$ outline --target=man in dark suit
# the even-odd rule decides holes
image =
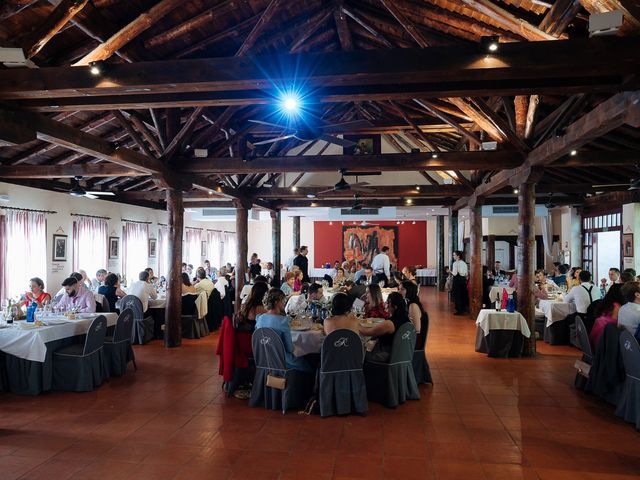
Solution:
[[[310,280],[308,273],[308,261],[307,257],[308,251],[308,246],[301,246],[299,249],[299,254],[294,260],[293,264],[299,267],[303,274],[302,282],[307,284]]]

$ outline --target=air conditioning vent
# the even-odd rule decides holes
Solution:
[[[235,217],[236,213],[235,209],[221,209],[206,208],[202,209],[202,215],[203,217],[212,216],[226,216]]]
[[[518,212],[518,207],[516,206],[493,206],[491,211],[495,214],[517,214]]]
[[[340,214],[343,215],[360,215],[358,216],[367,215],[378,215],[380,209],[376,208],[363,208],[361,209],[341,209]]]

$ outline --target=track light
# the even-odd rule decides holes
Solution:
[[[296,186],[293,186],[289,189],[293,192],[297,192],[297,190],[298,190]]]
[[[414,202],[413,201],[411,198],[407,198],[406,201],[407,204],[410,205]]]
[[[102,61],[93,61],[95,62],[90,62],[89,65],[90,69],[89,70],[92,75],[97,76],[103,74],[105,70],[105,63]]]
[[[433,152],[431,156],[432,159],[434,159],[438,158],[438,154],[437,152]]]
[[[306,195],[306,197],[311,199],[316,198],[316,195],[312,193],[310,193]]]
[[[518,188],[514,188],[513,191],[514,194],[518,194],[519,193],[519,189]]]
[[[576,156],[578,152],[577,150],[573,149],[572,149],[570,153],[571,156]]]
[[[480,45],[482,50],[487,53],[493,53],[499,50],[499,36],[482,36],[480,41]]]
[[[421,189],[420,185],[416,185],[415,189],[419,192]]]

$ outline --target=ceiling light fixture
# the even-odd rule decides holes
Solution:
[[[306,197],[311,199],[316,198],[316,195],[312,193],[310,193],[306,195]]]
[[[432,159],[434,159],[438,158],[438,154],[437,152],[433,152],[431,156]]]
[[[514,188],[513,191],[514,194],[518,194],[519,193],[519,189],[518,188]]]
[[[293,192],[297,192],[297,190],[298,190],[296,186],[293,186],[289,189]]]
[[[406,201],[407,204],[410,205],[414,202],[413,201],[411,198],[407,198]]]
[[[576,156],[578,152],[576,149],[572,149],[570,153],[571,156]]]
[[[92,75],[96,76],[101,75],[104,71],[104,62],[100,61],[93,61],[95,62],[90,62],[89,65],[90,69],[89,70]]]
[[[482,50],[487,53],[493,53],[499,50],[499,36],[482,36],[480,41],[480,45]]]

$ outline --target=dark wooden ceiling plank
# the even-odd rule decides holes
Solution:
[[[11,179],[23,179],[72,178],[76,176],[89,177],[138,177],[146,174],[138,170],[125,168],[113,164],[102,162],[104,163],[93,165],[49,165],[27,166],[22,165],[18,166],[0,166],[0,178]]]
[[[413,39],[421,48],[427,48],[430,44],[418,28],[410,21],[406,17],[400,10],[394,0],[379,0],[382,5],[383,5],[402,27]]]

